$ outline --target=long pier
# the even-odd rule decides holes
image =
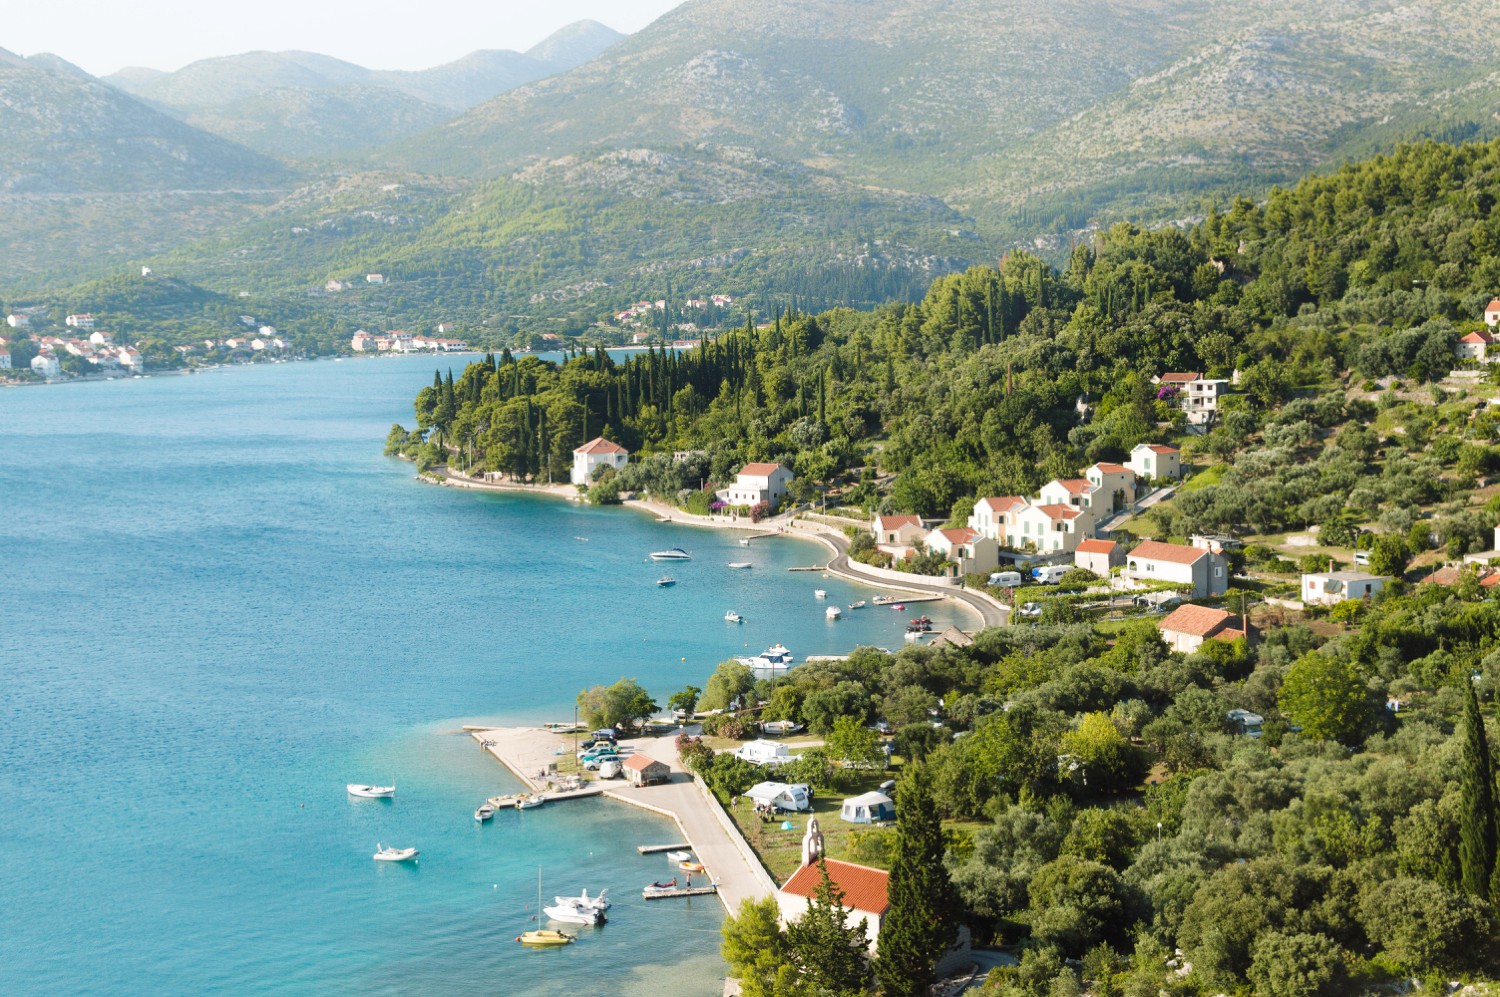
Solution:
[[[642,896],[646,900],[681,897],[687,897],[716,894],[718,890],[716,885],[711,884],[706,886],[690,887],[681,887],[669,890],[643,891]]]

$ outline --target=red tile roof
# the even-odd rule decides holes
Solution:
[[[574,450],[574,454],[600,454],[629,453],[626,449],[619,445],[607,440],[602,437],[599,437]]]
[[[1458,342],[1472,344],[1489,344],[1495,341],[1488,333],[1482,332],[1472,332],[1462,337]]]
[[[1005,513],[1028,503],[1025,498],[1018,496],[1004,496],[1002,497],[991,497],[981,498],[979,502],[987,506],[994,512]]]
[[[941,529],[933,531],[942,535],[951,543],[959,544],[968,543],[982,536],[978,530],[968,527]]]
[[[622,763],[623,767],[629,768],[638,771],[645,772],[651,765],[661,765],[666,768],[665,763],[660,762],[648,755],[639,754],[633,754],[625,758]]]
[[[1131,551],[1129,556],[1133,559],[1153,560],[1181,564],[1192,564],[1210,552],[1205,549],[1183,545],[1148,540],[1141,543]]]
[[[1071,520],[1083,515],[1081,510],[1062,504],[1050,504],[1046,505],[1038,505],[1033,507],[1051,519]]]
[[[908,525],[921,526],[920,517],[915,515],[882,515],[876,517],[877,529],[886,530],[893,530]]]
[[[1101,554],[1110,554],[1117,548],[1118,544],[1111,540],[1087,539],[1079,542],[1075,550],[1080,553]]]
[[[1160,380],[1161,383],[1185,383],[1198,380],[1202,378],[1202,374],[1195,372],[1169,372],[1161,375]]]
[[[1055,483],[1059,485],[1072,494],[1078,495],[1082,494],[1092,488],[1092,484],[1085,479],[1055,479]]]
[[[1233,614],[1215,608],[1190,604],[1184,604],[1157,623],[1160,630],[1205,637],[1213,636],[1236,618]]]
[[[1500,311],[1500,298],[1490,300],[1492,301],[1487,305],[1485,310],[1486,312],[1495,311]]]
[[[1102,462],[1094,464],[1092,468],[1098,470],[1101,474],[1114,473],[1131,473],[1129,468],[1119,464],[1113,463],[1105,463]]]
[[[1155,444],[1148,444],[1147,446],[1152,452],[1163,455],[1170,454],[1179,454],[1180,450],[1171,446]]]
[[[774,463],[758,462],[744,465],[738,473],[742,476],[746,475],[762,477],[768,477],[776,471],[782,466]]]
[[[883,916],[889,907],[888,891],[889,873],[878,869],[832,859],[824,859],[831,883],[844,893],[843,905],[858,911]],[[821,882],[821,874],[816,863],[800,867],[781,888],[781,892],[813,899]]]

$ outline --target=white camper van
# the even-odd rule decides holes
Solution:
[[[1031,572],[1034,580],[1040,584],[1057,584],[1066,573],[1072,568],[1068,565],[1044,565],[1033,568]]]
[[[786,811],[809,811],[813,808],[808,786],[804,784],[791,784],[772,782],[762,782],[750,788],[744,795],[754,801],[757,805],[771,807]]]
[[[992,586],[1011,588],[1020,587],[1024,581],[1022,575],[1016,571],[998,571],[989,575],[987,582]]]

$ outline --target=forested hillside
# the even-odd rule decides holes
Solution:
[[[656,351],[622,365],[588,352],[559,365],[501,354],[436,380],[416,398],[417,431],[393,428],[388,447],[430,462],[562,480],[575,445],[601,432],[645,456],[589,488],[599,502],[630,488],[706,512],[713,489],[746,460],[780,460],[798,471],[800,499],[841,478],[845,512],[916,512],[963,521],[978,495],[1021,494],[1144,441],[1171,440],[1196,470],[1178,496],[1132,521],[1128,531],[1171,540],[1207,528],[1247,538],[1222,608],[1255,624],[1250,639],[1210,640],[1191,653],[1170,650],[1150,611],[1101,609],[1099,597],[1041,596],[1041,615],[936,648],[867,649],[761,681],[733,660],[672,699],[723,712],[705,722],[721,738],[749,737],[757,720],[792,720],[826,739],[780,772],[835,795],[885,776],[849,764],[882,766],[866,724],[886,720],[904,773],[896,803],[941,817],[951,899],[927,893],[927,917],[1013,947],[1020,966],[994,972],[981,992],[1006,997],[1091,993],[1332,995],[1381,992],[1413,980],[1438,993],[1454,978],[1487,986],[1500,975],[1495,745],[1500,677],[1500,592],[1475,565],[1428,577],[1441,560],[1489,548],[1500,501],[1488,480],[1500,466],[1497,378],[1455,358],[1454,345],[1500,287],[1499,145],[1415,145],[1212,213],[1189,231],[1117,226],[1055,269],[1027,253],[936,281],[922,301],[866,311],[790,312],[681,355]],[[746,903],[725,926],[725,954],[747,994],[792,995],[824,969],[823,947],[777,925],[773,908]],[[1377,597],[1289,613],[1261,600],[1295,593],[1296,550],[1309,550],[1300,570],[1324,570],[1358,541],[1388,583]],[[1181,413],[1147,378],[1171,370],[1241,376],[1206,435],[1185,435]],[[733,754],[691,745],[691,764],[726,802],[763,776]],[[842,856],[895,869],[904,840],[900,826],[841,833]],[[950,935],[900,953],[913,994]],[[1316,527],[1316,547],[1293,547],[1285,531]],[[838,993],[863,992],[858,967]],[[1251,737],[1231,710],[1259,720]],[[1453,389],[1455,363],[1473,375]]]
[[[716,481],[745,460],[780,460],[814,481],[866,463],[876,442],[880,467],[900,473],[893,499],[901,510],[937,515],[978,494],[1026,494],[1052,476],[1067,477],[1092,460],[1121,458],[1135,443],[1156,438],[1162,412],[1149,377],[1168,370],[1241,371],[1250,425],[1300,387],[1327,382],[1351,366],[1363,377],[1434,377],[1449,369],[1459,326],[1473,323],[1500,283],[1500,226],[1491,192],[1500,178],[1500,143],[1459,146],[1421,144],[1277,191],[1262,206],[1240,199],[1188,231],[1118,226],[1076,250],[1061,271],[1026,253],[1012,253],[998,270],[982,267],[936,280],[921,301],[864,311],[788,312],[763,329],[750,327],[682,355],[653,353],[618,366],[603,354],[585,354],[559,369],[529,357],[497,369],[477,364],[461,375],[452,420],[439,418],[431,397],[419,402],[420,429],[437,425],[469,464],[527,475],[546,474],[542,453],[550,452],[556,477],[583,433],[605,432],[635,451],[707,450]],[[1243,423],[1227,419],[1206,444],[1249,435]],[[543,411],[550,415],[546,448],[538,443]],[[1089,406],[1086,420],[1075,409],[1081,395]]]

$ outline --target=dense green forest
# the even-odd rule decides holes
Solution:
[[[933,282],[922,301],[864,311],[795,309],[682,354],[654,351],[618,365],[600,352],[577,354],[558,366],[532,358],[490,357],[417,398],[417,431],[436,460],[438,441],[456,449],[455,464],[531,478],[562,479],[573,447],[601,433],[644,455],[700,449],[707,459],[673,470],[649,459],[628,469],[623,484],[664,494],[725,477],[746,460],[781,460],[811,487],[873,463],[900,476],[887,498],[894,509],[936,515],[981,494],[1028,494],[1051,476],[1069,476],[1092,460],[1121,458],[1137,442],[1159,439],[1176,414],[1158,401],[1150,376],[1172,369],[1241,376],[1243,410],[1228,412],[1207,443],[1210,451],[1233,452],[1270,412],[1299,389],[1328,384],[1351,368],[1361,378],[1434,378],[1452,367],[1452,345],[1500,286],[1500,217],[1493,210],[1500,169],[1500,145],[1415,145],[1273,193],[1263,205],[1237,200],[1187,231],[1120,225],[1075,249],[1061,271],[1025,252]]]
[[[944,822],[947,872],[961,916],[979,938],[1016,946],[1021,966],[993,974],[985,991],[1012,997],[1066,994],[1340,994],[1413,977],[1425,988],[1497,976],[1495,706],[1500,690],[1500,601],[1472,569],[1449,587],[1402,579],[1409,560],[1487,548],[1500,503],[1480,487],[1500,463],[1500,425],[1483,402],[1437,384],[1455,366],[1454,345],[1500,288],[1500,145],[1417,145],[1215,211],[1188,231],[1117,226],[1055,268],[1026,253],[935,281],[921,301],[864,311],[794,309],[683,354],[657,350],[618,365],[597,351],[552,364],[503,354],[440,377],[416,399],[417,428],[393,428],[390,445],[420,459],[561,481],[577,443],[604,433],[642,456],[591,494],[637,488],[692,507],[745,460],[780,460],[797,470],[805,498],[837,479],[844,504],[960,518],[976,495],[1019,493],[1150,440],[1184,442],[1203,473],[1143,523],[1158,537],[1211,528],[1251,534],[1319,526],[1325,544],[1351,545],[1361,530],[1378,568],[1397,577],[1380,598],[1299,623],[1265,615],[1254,641],[1210,642],[1193,654],[1170,652],[1151,617],[1106,627],[1065,598],[1051,601],[1035,624],[980,631],[971,646],[859,652],[758,683],[732,661],[708,677],[699,708],[759,705],[759,718],[797,720],[829,740],[797,762],[791,776],[836,791],[850,785],[841,760],[866,722],[889,722],[898,759],[921,764],[931,808]],[[801,994],[817,975],[799,940],[747,906],[729,922],[725,949],[748,994]],[[1148,378],[1171,369],[1240,376],[1216,425],[1194,438]],[[731,755],[693,754],[698,771],[726,799],[758,776]],[[1257,578],[1297,566],[1253,545],[1229,605],[1268,590]],[[857,833],[852,858],[890,866],[904,839],[893,829]],[[1262,737],[1245,737],[1228,717],[1236,707],[1265,717]],[[720,736],[745,736],[752,726],[730,713],[713,724]],[[786,954],[792,973],[753,958],[756,948]]]

